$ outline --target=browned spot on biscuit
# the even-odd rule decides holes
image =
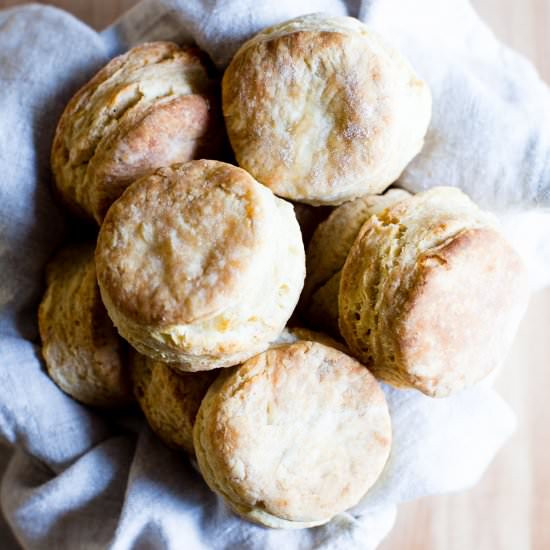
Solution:
[[[221,128],[221,114],[215,106],[217,92],[198,51],[192,48],[182,49],[169,41],[141,45],[114,59],[74,96],[67,106],[58,124],[52,149],[51,160],[57,187],[65,201],[80,215],[92,217],[101,222],[109,206],[132,181],[158,167],[189,160],[203,154],[210,156],[220,151],[224,144]]]

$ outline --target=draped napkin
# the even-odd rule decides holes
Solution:
[[[550,284],[550,201],[550,93],[529,62],[498,42],[465,0],[304,0],[145,0],[100,34],[68,14],[51,7],[32,5],[0,11],[0,402],[0,466],[2,473],[0,501],[5,521],[0,524],[2,548],[53,548],[60,549],[91,548],[242,549],[375,548],[394,524],[397,503],[426,495],[462,490],[476,483],[515,426],[513,413],[487,381],[446,399],[431,399],[413,390],[397,390],[383,385],[391,411],[394,434],[392,454],[382,477],[361,503],[324,526],[301,530],[274,530],[257,526],[233,516],[221,499],[212,494],[184,456],[161,445],[137,414],[100,413],[80,405],[61,392],[46,375],[40,354],[35,309],[44,289],[43,264],[68,233],[64,216],[50,190],[49,150],[57,121],[71,94],[111,57],[140,42],[160,39],[199,44],[221,71],[242,42],[262,28],[305,13],[320,12],[358,17],[401,50],[431,87],[435,109],[424,149],[403,173],[399,183],[413,192],[441,184],[460,187],[482,206],[499,214],[505,230],[530,268],[533,289]]]

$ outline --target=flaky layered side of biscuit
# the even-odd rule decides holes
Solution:
[[[122,343],[102,303],[96,279],[93,243],[65,247],[48,266],[47,289],[39,308],[39,326],[42,343],[42,352],[48,373],[55,383],[66,393],[85,404],[107,407],[120,407],[132,402],[131,382]]]
[[[338,513],[356,504],[365,494],[381,473],[387,460],[391,444],[391,427],[388,409],[381,388],[368,370],[347,355],[319,343],[300,341],[294,344],[278,346],[247,361],[244,365],[224,371],[210,388],[200,407],[194,430],[194,441],[199,467],[210,488],[223,496],[236,513],[252,521],[272,527],[300,528],[325,523]]]
[[[134,351],[130,355],[133,387],[134,393],[139,405],[145,416],[150,427],[160,438],[168,446],[185,451],[194,456],[193,437],[193,428],[198,410],[205,394],[217,375],[217,371],[211,371],[195,373],[187,373],[177,372],[167,364],[153,360]]]
[[[382,195],[369,195],[348,202],[335,209],[316,229],[308,246],[306,260],[306,279],[301,299],[301,308],[310,323],[318,327],[324,328],[334,334],[338,333],[338,297],[340,282],[340,273],[349,252],[362,226],[369,217],[410,196],[409,192],[399,189],[391,189]]]
[[[370,193],[379,193],[396,180],[409,161],[420,151],[431,115],[431,98],[426,84],[418,78],[406,60],[356,19],[315,14],[301,17],[264,30],[241,47],[225,72],[222,85],[223,110],[229,137],[239,164],[277,194],[293,200],[315,204],[337,204]]]
[[[339,292],[339,324],[341,332],[353,353],[363,361],[376,376],[398,387],[414,387],[431,396],[444,396],[477,382],[502,362],[526,305],[527,291],[525,270],[518,256],[497,230],[496,219],[483,212],[459,190],[441,187],[413,196],[369,218],[356,238],[342,270]]]
[[[96,255],[101,292],[108,311],[119,331],[141,353],[165,362],[177,363],[182,370],[206,370],[234,365],[263,350],[278,336],[296,305],[303,283],[305,268],[304,252],[299,228],[291,206],[275,196],[242,169],[216,161],[194,161],[162,170],[135,183],[111,208],[100,231]]]
[[[155,42],[138,46],[125,54],[115,58],[72,98],[59,121],[52,149],[51,161],[57,187],[65,202],[77,213],[101,222],[109,206],[131,182],[156,168],[214,153],[221,146],[221,116],[216,106],[213,84],[197,50],[189,48],[183,50],[171,42]]]

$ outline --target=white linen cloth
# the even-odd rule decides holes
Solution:
[[[35,5],[0,11],[0,433],[3,443],[0,464],[6,464],[0,495],[1,509],[18,543],[27,548],[90,548],[243,549],[374,548],[392,527],[398,502],[430,494],[461,490],[475,484],[514,427],[514,414],[487,382],[446,399],[433,400],[415,391],[402,391],[384,387],[393,417],[394,443],[390,460],[380,480],[360,505],[320,528],[292,531],[266,529],[238,519],[208,489],[183,456],[162,446],[137,416],[95,412],[74,402],[50,382],[40,358],[35,311],[43,288],[43,264],[64,237],[63,214],[50,193],[49,150],[56,123],[69,96],[111,56],[145,40],[172,39],[182,42],[196,41],[222,69],[240,43],[263,27],[301,14],[319,11],[357,16],[402,50],[432,87],[434,114],[425,148],[404,173],[400,182],[411,191],[438,184],[458,185],[480,203],[501,213],[507,230],[531,267],[534,287],[550,283],[550,239],[541,238],[542,227],[550,235],[550,215],[540,208],[550,206],[550,132],[547,115],[550,111],[550,93],[529,63],[499,44],[465,0],[305,0],[181,0],[145,0],[112,27],[100,34],[58,9]],[[6,528],[2,548],[17,547]]]

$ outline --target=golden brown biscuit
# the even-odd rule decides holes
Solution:
[[[457,189],[441,187],[413,196],[369,218],[356,238],[342,270],[339,294],[339,323],[341,332],[354,355],[367,365],[377,377],[398,387],[412,387],[432,396],[444,396],[477,382],[501,363],[510,345],[527,301],[526,272],[518,256],[495,228],[495,219],[480,209]]]
[[[121,335],[142,353],[158,360],[177,364],[181,370],[195,371],[235,365],[263,350],[278,336],[296,305],[303,283],[305,268],[304,252],[299,228],[290,204],[277,198],[242,169],[220,162],[202,160],[159,170],[133,184],[111,207],[100,230],[96,254],[98,278],[104,303]]]
[[[194,454],[193,439],[193,428],[199,407],[204,396],[217,375],[218,371],[209,371],[194,373],[187,373],[177,372],[167,364],[153,360],[132,350],[131,357],[131,365],[134,394],[152,430],[170,447],[183,450],[192,455]]]
[[[338,204],[362,195],[379,193],[395,181],[408,163],[421,149],[431,114],[431,97],[426,84],[417,77],[408,62],[356,19],[313,14],[300,17],[262,31],[239,49],[224,75],[222,85],[222,103],[229,138],[239,164],[280,196],[312,204]]]
[[[380,475],[389,455],[391,443],[391,422],[383,392],[369,371],[352,358],[339,351],[318,343],[302,341],[273,348],[249,360],[241,366],[223,371],[207,392],[197,415],[194,431],[194,442],[199,468],[211,489],[223,496],[234,511],[249,520],[272,527],[300,528],[326,523],[335,515],[358,503]]]
[[[111,61],[86,85],[69,102],[58,124],[52,150],[51,161],[58,189],[65,200],[78,214],[94,217],[99,224],[111,204],[131,182],[159,167],[211,155],[221,144],[220,133],[221,121],[216,109],[213,84],[197,50],[189,48],[183,49],[170,42],[155,42],[140,45]]]
[[[107,407],[125,406],[132,401],[132,394],[129,369],[126,363],[123,345],[102,303],[96,279],[93,243],[65,247],[48,266],[47,289],[39,308],[39,326],[42,343],[42,352],[49,375],[63,391],[85,404]]]
[[[320,223],[314,233],[307,249],[306,262],[306,279],[301,299],[301,308],[309,322],[316,326],[328,330],[334,334],[338,334],[338,292],[340,281],[340,272],[356,237],[362,226],[369,217],[410,196],[409,192],[399,189],[391,189],[382,195],[368,195],[343,204],[334,210],[326,220]]]

